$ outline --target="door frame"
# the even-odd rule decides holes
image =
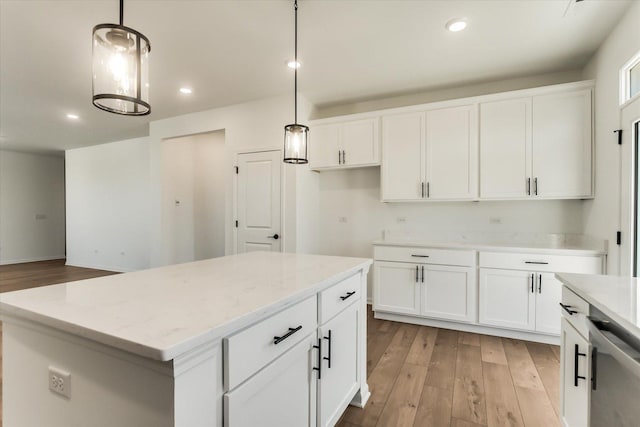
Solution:
[[[640,158],[635,142],[640,140],[636,138],[635,131],[640,131],[636,125],[640,120],[640,96],[620,107],[620,129],[622,129],[622,144],[620,152],[620,219],[622,238],[620,249],[619,274],[623,276],[633,276],[635,271],[635,252],[637,235],[639,231],[636,224],[636,210],[637,198],[636,189]]]
[[[238,217],[238,174],[235,173],[235,167],[237,167],[239,162],[239,156],[245,154],[249,154],[269,152],[277,152],[283,157],[282,149],[269,147],[259,149],[251,148],[236,150],[233,154],[233,177],[232,181],[233,187],[232,215],[233,215],[232,221],[236,221]],[[280,165],[280,224],[281,236],[285,236],[285,226],[284,228],[286,212],[285,209],[286,204],[285,185],[286,178],[283,161]],[[238,254],[238,228],[232,225],[233,233],[233,254]],[[281,253],[287,252],[286,243],[286,239],[282,237],[281,244]]]

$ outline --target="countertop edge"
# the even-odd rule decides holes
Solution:
[[[566,248],[542,248],[519,246],[512,246],[481,244],[467,243],[417,242],[383,241],[374,241],[373,246],[411,247],[430,248],[460,250],[472,250],[490,252],[503,252],[530,253],[556,255],[565,255],[588,256],[598,257],[607,255],[606,250]]]

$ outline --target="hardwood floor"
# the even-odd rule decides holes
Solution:
[[[13,291],[49,285],[116,274],[118,274],[114,272],[66,266],[64,259],[56,260],[8,265],[0,265],[0,293]],[[2,424],[2,407],[1,403],[2,391],[2,371],[0,368],[0,427]],[[2,360],[2,324],[0,321],[0,367]]]
[[[560,354],[557,346],[387,321],[373,318],[373,313],[369,310],[367,330],[368,348],[368,382],[372,394],[365,410],[349,406],[338,427],[375,426],[381,427],[506,426],[547,427],[559,426]]]
[[[559,348],[555,346],[400,323],[375,319],[369,309],[367,330],[368,348],[367,362],[368,381],[372,394],[365,410],[349,406],[338,427],[370,426],[419,427],[517,426],[536,427],[559,426]],[[115,274],[112,272],[64,266],[64,260],[0,266],[0,292],[4,292]],[[0,322],[0,363],[1,359],[1,326]]]

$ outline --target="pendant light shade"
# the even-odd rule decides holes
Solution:
[[[297,66],[294,69],[294,123],[285,126],[284,151],[284,162],[294,164],[304,164],[308,163],[308,143],[309,127],[297,123]],[[295,32],[294,63],[297,63],[297,0],[294,0]]]
[[[120,24],[101,24],[94,27],[93,32],[93,104],[100,109],[117,114],[128,115],[146,115],[150,113],[148,75],[150,46],[148,38],[136,30],[123,26],[123,0],[120,0]]]

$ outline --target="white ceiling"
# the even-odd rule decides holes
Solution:
[[[36,151],[56,151],[146,135],[148,121],[293,92],[293,72],[284,63],[293,56],[293,0],[125,0],[124,24],[144,33],[151,40],[151,116],[125,117],[104,112],[91,105],[91,35],[93,25],[118,20],[118,0],[0,0],[0,148]],[[588,0],[569,6],[569,0],[299,0],[299,91],[310,101],[318,106],[375,98],[457,84],[581,68],[622,17],[632,0]],[[470,24],[464,32],[452,33],[445,30],[445,23],[454,17],[465,17]],[[182,86],[194,87],[191,96],[180,95],[178,89]],[[71,111],[81,117],[73,123],[64,116]]]

